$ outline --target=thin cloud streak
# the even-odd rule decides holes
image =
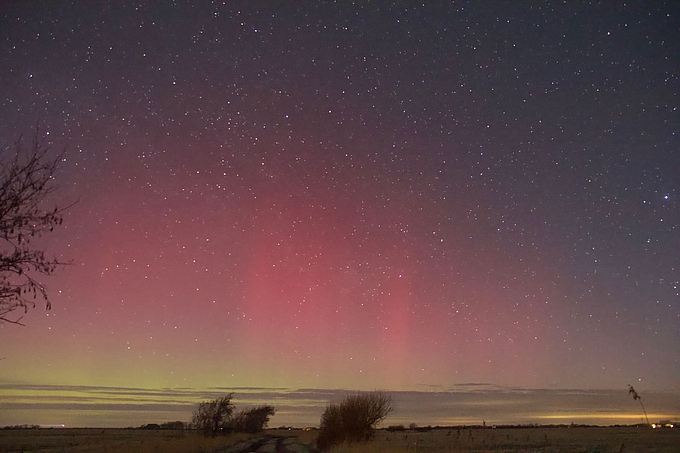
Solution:
[[[5,414],[0,421],[2,425],[25,424],[61,424],[66,420],[74,427],[121,427],[147,423],[175,420],[188,421],[195,406],[199,401],[234,392],[234,402],[238,408],[272,403],[278,410],[270,426],[316,426],[327,404],[338,401],[350,391],[333,389],[244,388],[176,389],[150,389],[115,387],[0,384],[0,413]],[[614,424],[633,424],[641,421],[640,415],[623,390],[531,389],[505,388],[484,384],[466,384],[453,387],[464,391],[420,392],[391,392],[396,410],[385,424],[409,424],[413,422],[421,426],[473,424],[566,424],[573,423],[607,425]],[[651,410],[650,419],[680,419],[680,395],[675,393],[647,392],[645,396]]]

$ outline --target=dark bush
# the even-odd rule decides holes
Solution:
[[[229,431],[232,413],[234,407],[231,403],[233,392],[227,395],[214,400],[200,403],[199,406],[192,416],[191,426],[209,436],[214,436],[220,432]]]
[[[181,430],[185,429],[186,426],[184,422],[180,421],[175,421],[173,422],[167,422],[163,423],[160,425],[161,429],[166,430]]]
[[[234,407],[231,402],[233,394],[229,394],[215,400],[200,403],[197,409],[192,416],[191,427],[200,431],[207,436],[214,436],[220,433],[225,434],[235,432],[255,433],[263,431],[267,427],[270,417],[275,414],[275,408],[270,405],[265,405],[242,411],[233,416]],[[174,422],[170,424],[181,424],[181,422]]]
[[[268,405],[267,405],[239,412],[231,421],[230,426],[233,432],[255,433],[263,431],[267,426],[270,417],[275,414],[275,407]]]
[[[158,424],[154,423],[149,423],[151,424],[146,424],[141,426],[140,429],[149,430],[160,430],[161,428],[162,427]]]
[[[320,431],[317,440],[317,448],[322,451],[326,450],[335,445],[341,443],[345,440],[346,436],[345,428],[343,422],[343,418],[341,406],[337,404],[330,404],[325,411],[322,416],[320,424]]]
[[[345,442],[356,442],[367,441],[371,438],[378,423],[385,419],[393,409],[390,396],[383,392],[373,392],[349,395],[339,404],[330,404],[322,416],[320,424],[320,431],[317,440],[317,447],[321,450],[326,450],[335,445]]]

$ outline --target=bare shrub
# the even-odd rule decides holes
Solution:
[[[191,426],[200,431],[207,436],[214,436],[219,433],[230,430],[231,417],[233,413],[234,407],[231,401],[233,393],[227,395],[210,401],[200,403],[192,417]]]
[[[270,417],[275,414],[275,408],[270,405],[265,405],[250,409],[241,411],[234,415],[234,407],[231,401],[233,397],[233,393],[214,400],[200,403],[198,407],[194,412],[190,426],[208,436],[215,436],[218,434],[237,433],[255,433],[263,431],[267,426]]]
[[[326,409],[322,416],[320,423],[320,431],[317,440],[317,448],[322,451],[326,450],[334,445],[342,443],[346,438],[346,429],[343,422],[343,417],[341,405],[337,404],[330,404]]]
[[[230,424],[230,427],[233,432],[256,433],[260,432],[266,429],[270,417],[275,414],[275,407],[268,405],[253,408],[248,410],[244,410],[235,415]]]
[[[317,447],[321,450],[326,450],[335,445],[345,442],[357,442],[368,441],[372,436],[376,427],[393,409],[390,395],[383,392],[372,392],[368,393],[360,393],[346,396],[340,404],[330,404],[322,416],[320,424],[320,430],[317,440]]]

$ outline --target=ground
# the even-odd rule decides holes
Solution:
[[[408,453],[430,452],[439,453],[523,452],[584,453],[624,452],[629,453],[678,453],[680,443],[680,428],[653,429],[649,427],[541,427],[503,429],[461,428],[452,427],[391,432],[380,430],[372,441],[364,444],[342,445],[333,449],[330,453],[375,453],[379,452]],[[207,438],[193,432],[164,430],[117,429],[25,429],[21,430],[0,430],[0,452],[83,453],[91,452],[116,453],[154,452],[166,453],[317,453],[313,447],[317,432],[301,430],[269,430],[259,435],[236,435]]]

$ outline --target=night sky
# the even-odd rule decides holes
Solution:
[[[64,224],[42,240],[48,254],[74,263],[44,278],[54,309],[34,308],[23,320],[27,327],[0,324],[0,386],[50,386],[42,401],[59,399],[59,386],[212,391],[216,388],[329,389],[445,392],[462,385],[485,384],[504,389],[618,389],[626,399],[628,383],[641,392],[680,393],[680,4],[674,2],[473,2],[243,2],[15,1],[0,5],[0,148],[9,150],[20,134],[30,137],[37,123],[56,153],[67,148],[54,182],[60,187],[45,206],[76,204],[65,215]],[[13,423],[10,400],[5,396],[0,423]],[[640,407],[630,397],[630,413],[638,415]]]

